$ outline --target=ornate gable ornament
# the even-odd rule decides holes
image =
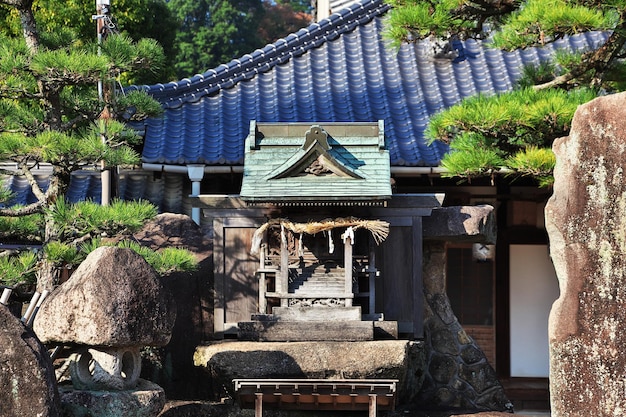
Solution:
[[[294,123],[258,123],[252,121],[246,144],[244,163],[244,174],[240,197],[249,204],[269,203],[279,205],[383,205],[391,196],[389,153],[385,147],[383,122],[365,123],[326,123],[322,126],[318,124]]]
[[[301,152],[297,152],[277,170],[279,172],[270,174],[270,180],[298,176],[315,175],[319,176],[328,175],[336,175],[341,177],[363,179],[363,177],[339,161],[329,152],[331,148],[328,143],[328,134],[320,125],[314,125],[305,133],[305,141],[301,148]]]

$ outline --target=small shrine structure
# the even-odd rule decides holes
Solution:
[[[214,235],[214,262],[215,282],[214,333],[223,337],[262,341],[368,340],[403,337],[421,338],[423,333],[422,254],[422,218],[441,205],[443,196],[420,194],[393,195],[390,174],[389,151],[386,147],[383,122],[363,123],[259,123],[252,121],[246,142],[243,178],[240,195],[199,195],[204,216],[212,219]]]

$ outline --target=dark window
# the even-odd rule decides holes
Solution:
[[[447,251],[447,291],[453,310],[462,325],[493,325],[493,317],[494,301],[493,297],[494,287],[494,268],[493,261],[478,261],[473,258],[471,245],[449,247]]]

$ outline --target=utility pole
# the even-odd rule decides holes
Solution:
[[[101,46],[104,39],[110,30],[110,0],[96,0],[96,14],[91,17],[96,20],[97,26],[97,32],[98,54],[101,54]],[[110,114],[107,103],[111,100],[111,90],[109,84],[101,79],[98,82],[98,93],[99,99],[103,104],[103,108],[99,118],[104,122],[101,125],[101,137],[104,144],[106,141],[106,121],[110,118]],[[105,161],[100,161],[101,179],[101,204],[105,206],[109,205],[111,197],[111,172],[106,166]]]

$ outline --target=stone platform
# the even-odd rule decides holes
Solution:
[[[348,321],[285,321],[270,319],[263,319],[238,323],[238,339],[245,341],[276,342],[305,341],[343,341],[348,342],[382,340],[398,339],[398,326],[396,321],[362,321],[358,320]]]
[[[194,356],[195,365],[205,368],[214,378],[214,387],[225,387],[231,397],[235,397],[233,380],[246,378],[255,379],[289,378],[294,379],[389,379],[398,380],[398,400],[405,403],[410,402],[417,394],[422,386],[426,364],[426,354],[423,343],[403,340],[386,340],[384,341],[344,342],[316,341],[312,342],[267,342],[221,341],[197,347]],[[213,395],[219,396],[220,392]]]

